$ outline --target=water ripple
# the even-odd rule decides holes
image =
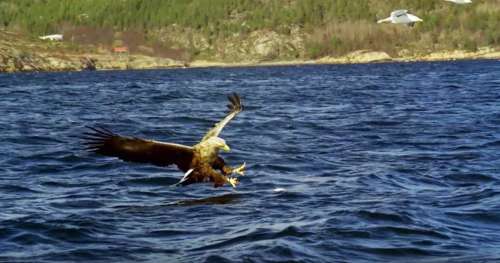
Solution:
[[[138,262],[497,262],[500,243],[500,182],[499,87],[498,74],[500,67],[497,61],[471,61],[467,62],[269,67],[56,73],[28,73],[1,75],[0,129],[3,137],[0,159],[0,262]],[[81,133],[85,126],[102,125],[122,134],[193,145],[225,114],[226,95],[232,92],[241,94],[246,108],[221,134],[233,150],[223,156],[231,166],[247,161],[247,172],[238,188],[214,188],[206,184],[184,187],[171,187],[183,174],[176,169],[128,163],[87,153],[82,149]]]

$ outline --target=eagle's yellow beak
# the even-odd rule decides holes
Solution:
[[[225,143],[222,149],[226,152],[229,152],[230,151],[230,147],[226,144]]]

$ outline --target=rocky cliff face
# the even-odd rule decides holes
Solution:
[[[16,50],[0,50],[0,72],[34,71],[69,71],[80,70],[84,68],[84,66],[80,60],[64,57],[56,57],[45,54],[36,54],[24,52],[20,52]]]
[[[304,51],[304,41],[305,37],[298,27],[289,28],[290,33],[286,34],[281,34],[271,30],[261,30],[245,33],[236,33],[228,36],[211,39],[202,33],[190,29],[182,28],[174,25],[165,28],[156,32],[155,36],[163,42],[171,44],[173,48],[188,49],[194,50],[196,54],[195,59],[209,60],[229,63],[234,62],[256,62],[276,60],[284,60],[295,59],[305,56]]]
[[[229,38],[225,43],[230,43],[227,45],[216,45],[217,53],[217,57],[220,59],[240,61],[268,61],[278,59],[293,59],[305,56],[304,55],[304,45],[303,40],[304,38],[298,31],[294,34],[288,35],[280,34],[276,32],[268,30],[262,30],[258,31],[254,31],[245,37],[238,35]]]
[[[48,54],[41,53],[39,54],[26,54],[6,53],[0,50],[0,72],[38,71],[69,71],[92,70],[110,70],[115,69],[119,70],[126,69],[149,69],[175,67],[182,67],[186,65],[182,62],[166,58],[159,58],[135,55],[127,56],[105,55],[94,54],[91,57],[83,55],[77,55],[58,57]]]

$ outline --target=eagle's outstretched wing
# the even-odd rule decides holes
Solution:
[[[234,93],[230,95],[229,94],[228,99],[231,102],[227,106],[230,111],[226,116],[226,117],[219,122],[215,124],[215,126],[207,132],[201,141],[205,141],[207,139],[214,136],[218,136],[222,130],[237,114],[243,110],[243,107],[241,103],[241,100],[238,94]]]
[[[179,144],[167,143],[137,138],[131,138],[118,135],[104,128],[98,128],[88,127],[90,130],[84,133],[85,144],[88,150],[103,155],[117,157],[125,161],[129,161],[154,164],[160,166],[166,166],[174,164],[180,169],[185,172],[189,170],[193,155],[193,151],[191,147]]]

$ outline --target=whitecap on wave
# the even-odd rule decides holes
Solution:
[[[286,190],[287,189],[283,188],[278,187],[278,188],[273,189],[273,192],[285,192]]]

